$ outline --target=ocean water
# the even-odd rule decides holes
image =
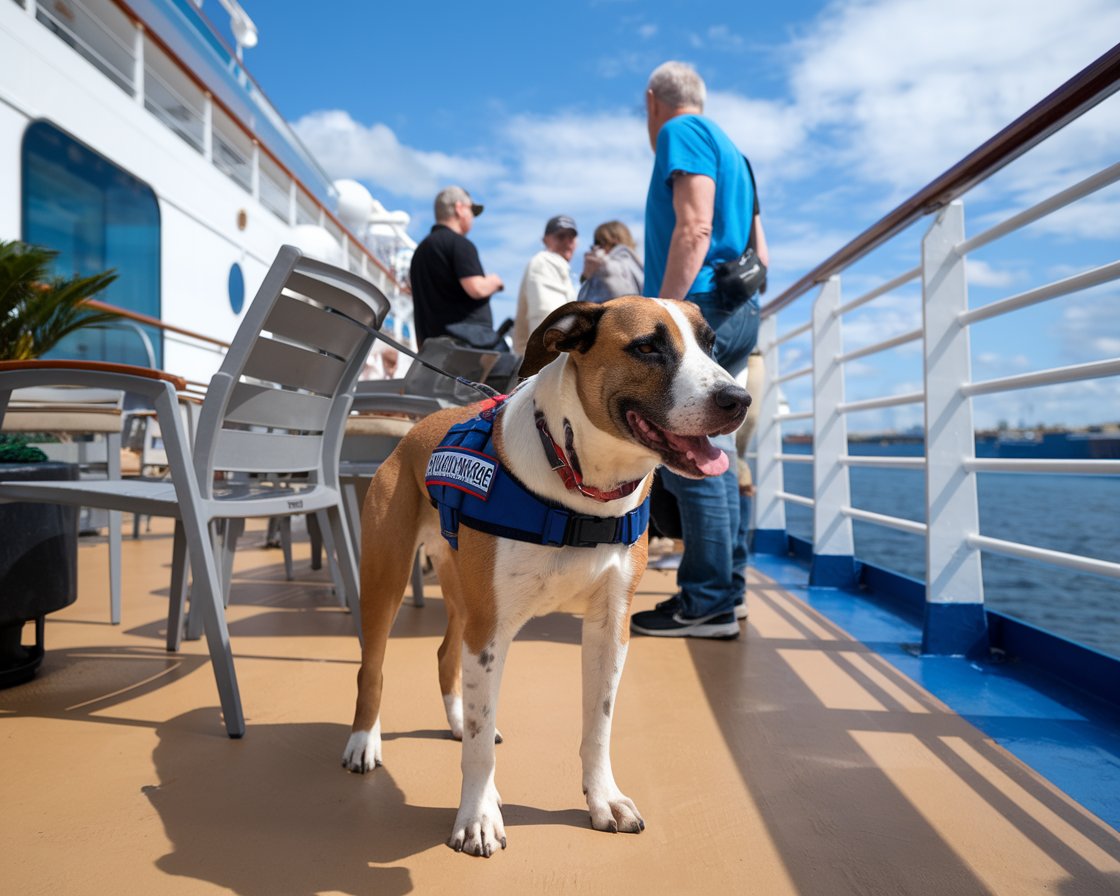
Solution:
[[[982,473],[977,475],[981,535],[1120,563],[1120,476]],[[1120,582],[985,552],[982,558],[985,602],[988,607],[1114,656],[1120,656]],[[921,471],[851,468],[852,505],[860,509],[925,522],[924,475]],[[925,576],[924,540],[919,536],[855,520],[853,526],[856,554],[861,560],[923,580]],[[921,456],[925,448],[920,444],[851,443],[851,454],[891,456]],[[812,472],[810,464],[788,463],[784,465],[785,490],[802,495],[811,495]],[[787,529],[792,534],[812,538],[811,509],[786,503]],[[786,444],[786,453],[810,453],[810,446]]]

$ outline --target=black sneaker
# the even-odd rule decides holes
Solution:
[[[672,598],[658,605],[655,609],[634,614],[631,619],[631,629],[634,633],[651,636],[672,637],[692,637],[712,639],[730,640],[738,638],[740,633],[739,625],[733,612],[728,612],[691,619],[680,615],[678,606],[665,606],[672,604],[676,599]]]

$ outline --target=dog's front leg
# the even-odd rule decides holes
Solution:
[[[462,660],[463,703],[464,717],[462,764],[463,777],[461,802],[448,845],[457,851],[464,851],[474,855],[489,857],[498,846],[506,848],[506,838],[501,811],[501,800],[495,785],[495,721],[501,677],[509,642],[506,638],[492,639],[478,654],[473,653],[464,645]]]
[[[610,758],[610,739],[616,695],[628,647],[628,619],[629,595],[616,587],[614,594],[607,588],[590,600],[583,626],[582,647],[583,703],[583,735],[580,751],[583,769],[583,787],[587,800],[593,828],[603,831],[637,833],[644,829],[644,823],[634,803],[620,791],[615,781]]]

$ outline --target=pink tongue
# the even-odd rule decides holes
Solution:
[[[665,432],[668,442],[677,450],[683,453],[691,455],[699,470],[706,476],[719,476],[729,468],[729,461],[725,453],[711,443],[706,436],[683,436]]]

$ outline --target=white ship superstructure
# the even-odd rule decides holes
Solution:
[[[387,211],[356,181],[332,183],[243,67],[240,51],[257,40],[251,20],[232,0],[222,0],[239,46],[232,50],[193,2],[179,0],[0,0],[0,239],[21,239],[57,250],[60,274],[116,269],[120,277],[104,297],[109,303],[217,341],[228,339],[280,245],[288,243],[368,277],[392,300],[396,335],[408,338],[412,303],[401,285],[414,244],[406,234],[407,214]],[[219,363],[221,347],[211,342],[131,322],[113,330],[78,333],[63,347],[66,356],[155,365],[205,383]]]

